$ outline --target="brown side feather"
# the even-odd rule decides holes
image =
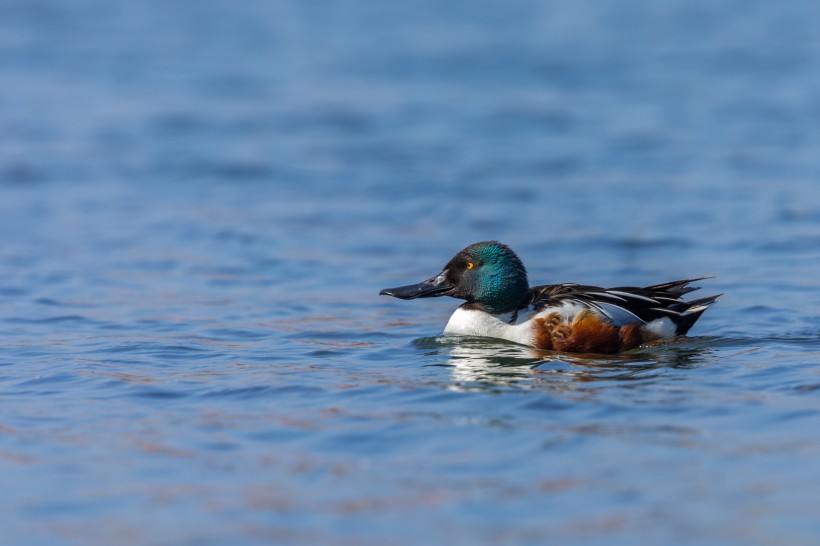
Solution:
[[[628,324],[619,328],[620,347],[619,352],[630,350],[639,346],[643,341],[639,325],[637,324]]]
[[[583,310],[575,316],[572,322],[562,320],[558,313],[552,313],[544,318],[534,319],[534,347],[541,349],[568,352],[611,354],[632,349],[640,345],[642,341],[639,326],[635,324],[625,325],[619,328],[611,324],[604,318],[590,310]]]
[[[553,346],[552,341],[552,337],[555,327],[559,324],[561,320],[558,314],[554,312],[543,318],[534,319],[534,346],[539,349],[548,350],[552,350]]]
[[[584,310],[577,314],[570,327],[571,331],[568,341],[566,350],[587,353],[617,353],[621,345],[618,333],[619,329],[603,319],[598,315],[588,310]]]

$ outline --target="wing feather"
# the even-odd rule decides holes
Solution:
[[[530,289],[527,301],[522,306],[533,306],[536,310],[564,303],[573,303],[585,306],[605,316],[616,325],[647,323],[666,316],[676,324],[678,334],[685,334],[708,306],[715,302],[720,295],[710,296],[690,301],[682,300],[682,296],[700,288],[688,285],[692,282],[712,278],[712,275],[690,279],[674,281],[645,287],[626,287],[606,288],[568,283],[562,284],[537,286]]]

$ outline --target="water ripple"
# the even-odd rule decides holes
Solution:
[[[52,0],[5,2],[0,24],[4,92],[0,107],[0,311],[0,449],[2,544],[375,544],[724,543],[816,544],[818,499],[820,319],[820,158],[817,152],[817,9],[809,0],[789,2],[486,2],[327,2],[122,2]],[[725,293],[685,338],[613,356],[545,352],[493,340],[439,336],[457,302],[446,297],[403,302],[378,297],[378,288],[430,278],[466,243],[502,239],[522,254],[532,283],[647,284],[714,273],[707,290]]]

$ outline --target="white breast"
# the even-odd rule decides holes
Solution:
[[[495,316],[480,310],[464,309],[460,307],[453,313],[444,330],[444,335],[463,335],[489,337],[504,339],[525,345],[532,345],[533,339],[531,324],[524,321],[520,321],[511,325],[507,321],[511,318],[511,314]]]

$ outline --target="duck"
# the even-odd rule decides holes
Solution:
[[[453,313],[442,332],[446,336],[477,336],[501,339],[542,350],[578,353],[614,354],[635,349],[645,344],[667,341],[686,334],[709,306],[716,302],[721,294],[686,301],[681,298],[685,295],[700,288],[689,284],[714,277],[705,276],[642,287],[621,287],[609,288],[571,283],[544,285],[530,287],[525,266],[516,253],[508,246],[498,241],[482,241],[470,245],[455,254],[438,274],[420,283],[380,290],[380,294],[404,300],[447,296],[465,301]]]

